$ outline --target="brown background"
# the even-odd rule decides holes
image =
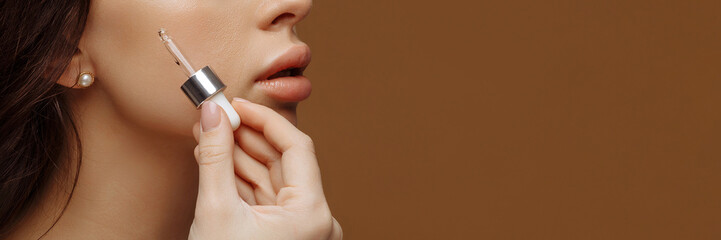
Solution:
[[[315,84],[311,98],[300,106],[300,127],[316,140],[327,198],[335,215],[344,227],[345,239],[721,239],[721,10],[721,1],[606,1],[521,1],[315,0],[313,12],[298,28],[299,36],[311,45],[315,58],[307,74]]]

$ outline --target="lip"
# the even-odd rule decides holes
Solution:
[[[283,102],[299,102],[309,97],[312,87],[310,80],[303,75],[302,72],[309,64],[311,60],[311,53],[310,48],[304,44],[289,48],[286,52],[274,60],[266,69],[261,76],[255,80],[255,85],[264,91],[270,97]],[[289,68],[297,68],[301,69],[301,74],[294,76],[288,76],[275,78],[268,80],[274,74]]]

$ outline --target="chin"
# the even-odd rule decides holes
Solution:
[[[277,112],[282,116],[292,123],[292,124],[297,126],[297,118],[296,107],[294,106],[291,108],[283,108],[273,109]]]

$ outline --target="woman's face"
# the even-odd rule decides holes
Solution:
[[[228,98],[240,97],[271,107],[295,123],[295,109],[297,102],[306,98],[310,92],[310,85],[291,81],[286,91],[275,89],[269,83],[255,82],[281,70],[278,65],[296,64],[307,64],[309,53],[307,46],[296,37],[293,26],[307,15],[311,6],[311,0],[93,0],[86,27],[79,46],[82,57],[79,66],[81,71],[92,71],[97,79],[91,87],[76,91],[96,91],[94,95],[109,99],[114,110],[121,116],[139,126],[167,133],[190,136],[192,125],[198,121],[199,112],[181,91],[180,86],[187,78],[163,45],[157,33],[161,27],[165,29],[196,71],[210,65],[227,86],[224,93]]]

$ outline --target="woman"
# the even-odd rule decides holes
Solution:
[[[295,127],[297,103],[309,96],[310,86],[301,75],[309,59],[309,48],[294,35],[294,26],[309,13],[311,0],[259,0],[237,1],[200,0],[161,1],[67,0],[41,1],[8,0],[2,2],[0,49],[0,101],[0,133],[4,138],[0,144],[0,239],[183,239],[341,239],[342,230],[331,214],[323,193],[318,166],[311,139]],[[169,31],[194,67],[211,66],[228,87],[224,92],[227,97],[244,97],[231,102],[241,119],[241,127],[233,132],[226,114],[212,102],[204,103],[198,112],[178,88],[186,78],[158,39],[157,32],[162,26]],[[292,70],[282,71],[281,66],[293,66]]]

